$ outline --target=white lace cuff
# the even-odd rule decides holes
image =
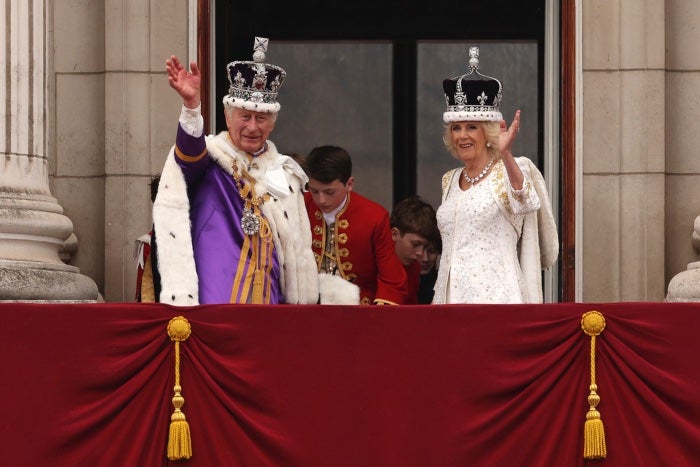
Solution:
[[[191,136],[198,137],[202,135],[204,127],[204,122],[201,113],[201,104],[194,109],[189,109],[183,105],[182,108],[179,122],[184,131]]]

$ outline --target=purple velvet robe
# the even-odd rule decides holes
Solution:
[[[260,268],[263,272],[263,303],[278,304],[281,299],[279,262],[272,241],[251,242],[251,237],[243,233],[240,223],[244,204],[233,177],[221,168],[208,154],[204,135],[197,137],[190,136],[178,125],[175,158],[183,173],[187,184],[190,203],[191,230],[195,264],[199,281],[199,303],[247,303],[251,294],[255,255],[260,260]]]

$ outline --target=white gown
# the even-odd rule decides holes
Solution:
[[[516,191],[511,189],[502,161],[498,161],[488,175],[479,183],[464,192],[459,186],[460,170],[452,178],[448,193],[437,211],[437,222],[442,236],[443,248],[435,288],[433,304],[452,303],[528,303],[527,289],[518,258],[517,247],[525,214],[535,211],[540,208],[540,201],[529,177],[524,173],[525,178],[522,190]],[[500,205],[496,201],[497,196],[507,196],[508,200]],[[508,218],[504,213],[504,209],[510,211]]]

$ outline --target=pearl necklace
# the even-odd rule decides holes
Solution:
[[[483,178],[488,172],[493,164],[494,160],[495,159],[491,158],[488,164],[483,169],[480,174],[473,178],[469,177],[466,167],[465,168],[463,174],[465,180],[473,186]]]

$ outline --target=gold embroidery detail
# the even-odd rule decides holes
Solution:
[[[449,187],[455,173],[456,172],[461,169],[452,169],[444,174],[442,178],[442,200],[444,201],[446,198],[449,191]]]
[[[329,226],[324,224],[325,228],[323,234],[323,240],[320,245],[323,252],[321,259],[317,262],[320,272],[324,272],[335,275],[338,270],[336,254],[335,231],[333,226]]]
[[[352,270],[353,266],[352,262],[345,262],[340,264],[340,266],[343,271],[348,271]]]
[[[346,248],[341,248],[340,250],[339,248],[338,255],[341,257],[348,257],[349,255],[349,250]]]
[[[398,305],[398,303],[391,301],[383,299],[376,298],[374,301],[374,304],[377,305]]]
[[[494,169],[495,173],[494,177],[495,183],[495,190],[499,200],[499,202],[505,209],[508,214],[513,215],[513,211],[505,186],[505,169],[502,160],[499,160]]]
[[[322,245],[320,240],[316,239],[314,239],[312,243],[315,248],[321,248]]]
[[[196,162],[204,157],[204,156],[207,152],[207,151],[206,147],[199,155],[195,156],[189,156],[183,153],[179,148],[175,147],[175,153],[178,158],[186,162]]]
[[[240,195],[244,198],[248,196],[251,191],[251,186],[248,184],[244,184],[240,189]]]
[[[499,193],[499,197],[502,203],[509,214],[513,214],[512,208],[510,204],[509,199],[506,192],[504,191],[500,191]]]
[[[523,188],[517,192],[514,190],[512,191],[512,195],[514,199],[522,203],[523,203],[527,196],[529,196],[529,192],[531,187],[529,180],[526,180],[525,184]]]
[[[314,215],[317,220],[320,220],[322,217],[322,213],[319,211],[315,211]]]
[[[348,237],[346,233],[341,233],[343,234],[338,234],[338,243],[343,244],[347,243]]]
[[[314,227],[314,234],[317,235],[321,235],[323,232],[322,227],[317,225],[315,226]]]
[[[349,226],[349,222],[347,219],[343,219],[337,222],[337,224],[338,228],[345,229],[347,229]]]

